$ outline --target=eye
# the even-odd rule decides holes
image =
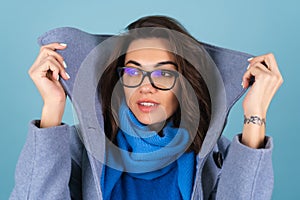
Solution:
[[[174,77],[174,75],[171,71],[165,70],[155,70],[154,72],[153,70],[152,76],[155,77],[159,77],[170,78]]]
[[[140,75],[141,72],[137,69],[135,68],[125,68],[124,71],[124,73],[130,76],[136,76]]]
[[[163,77],[173,77],[174,76],[172,72],[167,71],[163,71],[162,69],[161,74]]]

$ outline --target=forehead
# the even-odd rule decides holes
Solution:
[[[146,39],[138,39],[131,42],[127,50],[125,61],[132,60],[143,62],[144,64],[163,61],[169,60],[174,61],[174,57],[172,53],[170,51],[170,46],[169,42],[165,39],[157,38],[148,38]]]
[[[137,39],[132,41],[129,46],[127,52],[134,51],[141,49],[150,49],[165,50],[169,51],[171,50],[169,41],[165,39],[161,38],[147,38],[143,39]]]

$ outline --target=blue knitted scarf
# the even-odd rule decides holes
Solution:
[[[186,200],[190,198],[192,190],[194,178],[194,161],[195,157],[193,152],[188,153],[184,153],[189,143],[189,134],[185,129],[179,128],[173,128],[171,121],[164,127],[162,136],[159,136],[157,132],[150,130],[148,126],[141,124],[135,117],[124,101],[122,102],[119,110],[120,128],[117,134],[117,142],[118,146],[121,150],[117,158],[115,154],[111,153],[108,147],[107,152],[107,160],[122,161],[121,171],[119,165],[118,170],[106,165],[103,170],[101,178],[101,184],[104,200],[111,199],[112,193],[114,189],[121,182],[127,180],[126,176],[134,177],[134,180],[157,180],[161,177],[165,177],[159,182],[164,185],[163,192],[167,192],[171,194],[176,192],[181,194],[182,199]],[[171,180],[168,176],[174,176],[174,173],[177,174],[177,182],[176,187],[169,183],[162,183],[161,181]],[[119,199],[144,199],[140,198],[136,195],[131,198],[128,196],[125,198],[120,196]],[[131,188],[132,182],[126,181],[126,187]],[[114,193],[114,198],[116,198],[116,194]],[[121,191],[119,195],[123,195]],[[179,196],[177,199],[181,199]],[[174,191],[179,189],[179,191]]]

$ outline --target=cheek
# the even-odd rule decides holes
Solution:
[[[178,107],[178,103],[179,105],[177,98],[173,93],[169,98],[169,101],[165,103],[167,103],[167,108],[168,106],[167,110],[169,111],[169,115],[173,115],[177,109]]]
[[[169,91],[166,93],[162,93],[161,96],[162,104],[164,111],[167,115],[167,117],[169,117],[173,115],[177,109],[179,105],[178,99],[176,98],[179,98],[178,93],[178,91],[173,89],[174,90]]]
[[[130,104],[131,101],[134,96],[135,95],[133,95],[136,89],[132,88],[130,88],[124,87],[124,89],[125,99],[128,106],[131,107]]]
[[[169,110],[171,114],[174,114],[177,109],[179,105],[179,100],[177,100],[181,98],[181,93],[179,87],[177,86],[178,87],[174,87],[174,88],[170,94],[167,99],[168,99],[166,107],[167,106],[168,106],[168,110]]]

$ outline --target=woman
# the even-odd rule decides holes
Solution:
[[[253,75],[256,79],[243,101],[244,117],[244,126],[242,134],[235,137],[231,145],[224,137],[220,138],[212,151],[203,158],[199,156],[210,123],[212,103],[205,75],[201,73],[201,61],[195,62],[182,56],[185,51],[193,58],[199,55],[196,46],[201,44],[196,40],[175,20],[161,16],[143,17],[128,26],[128,32],[122,36],[99,82],[99,89],[106,135],[113,145],[106,144],[106,163],[97,165],[96,169],[90,163],[95,162],[91,155],[87,152],[79,139],[74,136],[75,129],[61,123],[65,105],[66,96],[58,79],[59,75],[66,80],[70,78],[65,71],[63,57],[54,50],[64,50],[67,45],[56,43],[43,46],[38,57],[29,72],[44,101],[44,105],[40,121],[33,121],[30,126],[30,132],[36,133],[28,139],[25,147],[32,145],[42,145],[44,150],[37,153],[27,152],[22,154],[18,166],[27,165],[28,155],[35,154],[33,171],[40,171],[41,177],[36,177],[20,174],[23,170],[17,169],[16,185],[11,198],[24,197],[31,199],[71,199],[155,199],[267,199],[271,197],[273,180],[272,173],[271,156],[272,140],[265,136],[265,120],[270,101],[283,81],[273,55],[267,54],[250,59],[248,69],[242,80],[242,87],[248,88]],[[225,156],[224,165],[215,166],[213,159],[215,150],[220,151]],[[186,36],[188,40],[177,40],[176,32]],[[42,161],[45,168],[38,168]],[[114,151],[116,145],[120,150]],[[31,182],[26,186],[23,182]],[[43,135],[41,139],[37,134]]]

